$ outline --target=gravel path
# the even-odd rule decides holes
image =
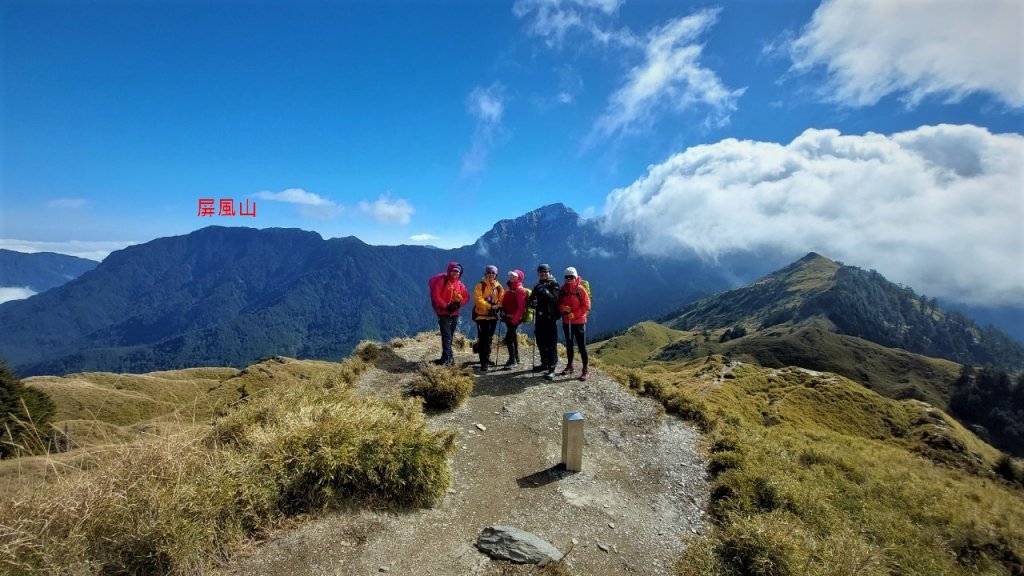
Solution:
[[[233,561],[229,573],[296,576],[333,574],[478,575],[527,573],[524,568],[490,560],[473,545],[482,529],[493,524],[512,525],[543,537],[564,552],[572,548],[566,562],[573,574],[597,576],[627,574],[668,575],[690,536],[704,530],[707,495],[706,460],[697,449],[698,433],[686,423],[665,414],[653,400],[635,397],[602,372],[594,369],[588,382],[561,377],[550,383],[525,368],[514,372],[493,371],[477,376],[472,397],[459,409],[430,416],[431,425],[459,431],[458,449],[453,458],[454,484],[444,501],[434,508],[395,513],[367,510],[328,513],[283,531]],[[415,377],[418,364],[439,357],[438,337],[421,336],[397,348],[389,348],[381,361],[360,378],[359,389],[372,394],[399,394]],[[562,413],[577,410],[585,416],[583,472],[571,473],[560,470]],[[476,359],[467,353],[457,353],[457,361],[468,364]]]

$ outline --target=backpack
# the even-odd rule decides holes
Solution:
[[[591,311],[593,307],[592,295],[589,282],[581,277],[580,282],[581,287],[585,290],[588,296],[588,299],[590,299]]]
[[[527,305],[524,313],[521,319],[521,324],[529,324],[533,322],[534,318],[534,309]],[[528,304],[532,291],[528,288],[522,287],[526,292],[526,301]]]

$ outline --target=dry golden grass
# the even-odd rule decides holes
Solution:
[[[223,403],[212,427],[184,422],[149,422],[156,434],[143,434],[142,439],[42,458],[19,459],[22,470],[46,480],[5,492],[0,502],[0,573],[81,574],[155,573],[192,574],[208,572],[231,554],[242,541],[258,536],[286,516],[339,505],[427,506],[439,500],[452,482],[447,458],[454,449],[454,433],[428,430],[419,401],[368,397],[356,394],[351,385],[381,348],[367,345],[342,364],[269,359],[227,379],[235,382],[235,390],[253,391]]]

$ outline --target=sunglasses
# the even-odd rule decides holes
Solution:
[[[564,277],[564,278],[568,280],[573,279],[576,277],[574,276],[568,275]]]

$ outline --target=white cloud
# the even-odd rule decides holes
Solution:
[[[279,192],[261,191],[253,194],[258,198],[272,201],[322,207],[336,206],[335,202],[299,188],[290,188]]]
[[[496,139],[500,136],[505,104],[505,88],[501,83],[497,82],[486,88],[475,87],[467,98],[467,107],[470,114],[477,121],[469,150],[463,155],[460,174],[462,177],[482,172],[486,166],[487,159]]]
[[[725,87],[714,72],[699,63],[703,47],[695,41],[717,21],[718,10],[703,10],[689,16],[673,20],[654,30],[647,37],[644,62],[630,71],[624,83],[610,98],[605,112],[595,123],[590,139],[607,137],[652,122],[656,113],[666,108],[684,110],[702,105],[710,109],[706,124],[718,126],[728,123],[730,113],[736,109],[736,102],[746,89],[731,90]]]
[[[690,148],[653,167],[632,185],[609,193],[605,206],[605,230],[631,234],[639,251],[665,255],[688,249],[709,258],[740,251],[762,249],[779,250],[796,257],[812,250],[852,265],[875,269],[891,279],[928,295],[967,303],[1024,305],[1024,162],[1024,137],[1017,134],[993,134],[977,126],[938,125],[895,134],[843,135],[834,130],[808,130],[788,144],[730,140]]]
[[[140,242],[134,241],[82,241],[78,240],[60,241],[32,241],[13,239],[0,239],[0,248],[27,253],[50,252],[64,254],[97,261],[101,261],[112,252]]]
[[[468,107],[471,114],[480,122],[486,124],[500,124],[502,117],[504,107],[503,96],[503,86],[499,83],[495,83],[485,89],[477,86],[470,94],[468,98]]]
[[[0,287],[0,304],[10,301],[24,299],[34,295],[36,292],[27,287]]]
[[[385,193],[379,196],[377,200],[371,203],[364,200],[359,203],[360,210],[369,214],[378,222],[388,224],[394,223],[404,225],[409,223],[412,215],[415,211],[414,207],[405,199],[399,199],[392,201],[389,193]]]
[[[86,199],[76,198],[61,198],[57,199],[51,200],[46,203],[47,208],[72,209],[78,209],[84,207],[87,203]]]
[[[529,19],[527,30],[532,34],[543,38],[550,47],[561,46],[568,34],[576,28],[590,33],[592,37],[603,43],[615,40],[620,34],[601,29],[596,18],[614,15],[624,0],[518,0],[512,8],[516,17]]]
[[[822,3],[800,35],[789,47],[794,69],[800,73],[823,65],[828,73],[827,97],[850,106],[872,105],[888,94],[897,94],[913,106],[927,95],[939,95],[954,101],[974,92],[988,92],[1012,107],[1024,107],[1024,41],[1021,34],[1024,21],[1024,4],[1017,0],[925,0],[903,1],[879,0],[830,0]]]
[[[420,234],[416,234],[409,237],[411,241],[419,243],[424,243],[432,241],[440,240],[440,238],[431,234],[427,233],[422,233]]]

